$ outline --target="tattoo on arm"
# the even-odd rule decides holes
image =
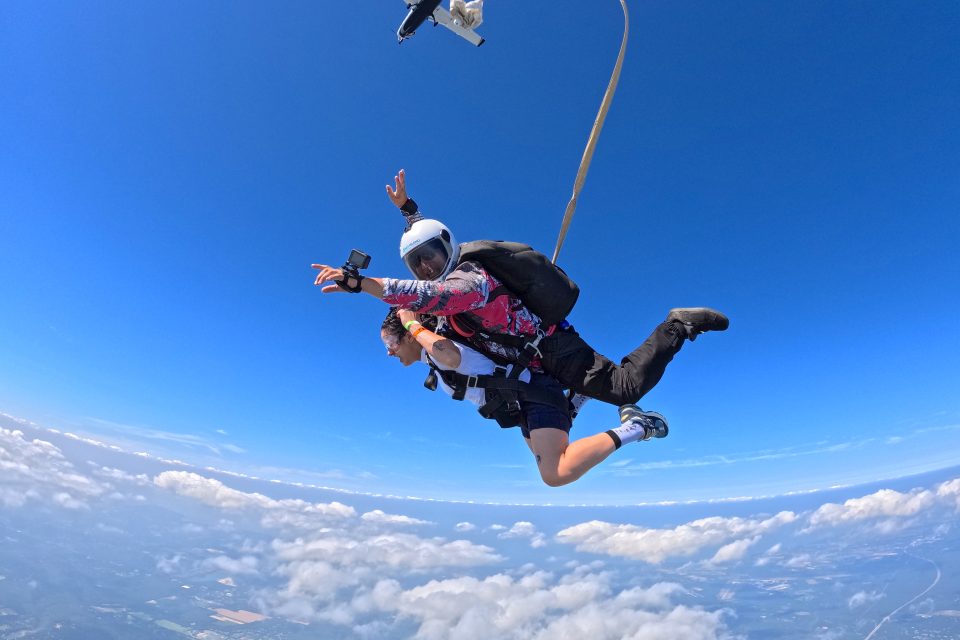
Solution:
[[[462,362],[461,354],[457,346],[448,339],[443,338],[431,344],[430,353],[439,361],[448,367],[455,368],[460,366]]]

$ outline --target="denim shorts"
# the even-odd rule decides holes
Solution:
[[[530,431],[542,428],[557,428],[569,433],[572,423],[569,412],[552,405],[526,400],[521,396],[521,430],[525,438],[530,439]],[[559,404],[566,407],[566,401],[563,390],[557,380],[550,376],[542,373],[531,373],[530,385],[535,386],[557,395]]]

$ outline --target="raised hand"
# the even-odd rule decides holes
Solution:
[[[405,174],[402,168],[394,178],[395,182],[395,188],[393,188],[389,185],[386,185],[387,194],[393,204],[399,208],[403,206],[408,199],[405,182]]]

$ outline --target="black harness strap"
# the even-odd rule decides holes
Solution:
[[[493,374],[471,375],[440,369],[428,356],[427,361],[431,368],[428,378],[439,376],[453,390],[452,399],[463,400],[468,389],[477,388],[485,390],[486,402],[479,408],[479,412],[484,418],[495,419],[501,427],[510,427],[519,425],[521,400],[551,405],[565,412],[570,408],[565,397],[531,385],[527,382],[518,380],[524,366],[514,365],[508,375],[505,367],[497,367]],[[536,352],[536,345],[531,348]]]
[[[496,420],[500,426],[505,428],[518,425],[521,420],[521,410],[519,400],[519,389],[515,389],[508,386],[524,384],[515,377],[507,377],[505,368],[497,367],[493,376],[485,377],[484,383],[491,383],[495,386],[488,386],[485,395],[486,403],[477,410],[484,418]],[[468,379],[467,385],[474,381]],[[479,377],[475,377],[479,384]]]

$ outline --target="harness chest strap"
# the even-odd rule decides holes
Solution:
[[[541,340],[551,334],[556,326],[549,327],[546,331],[539,328],[534,336],[522,336],[499,333],[492,333],[484,331],[474,319],[462,314],[458,314],[447,317],[453,331],[447,337],[479,351],[502,366],[519,365],[520,370],[529,366],[534,357],[542,355],[539,350],[539,344]],[[516,360],[510,360],[485,348],[484,342],[491,342],[519,350]],[[516,371],[516,375],[507,377],[517,377],[521,371]]]
[[[542,356],[538,344],[547,334],[541,330],[532,338],[502,334],[486,334],[471,319],[471,323],[476,329],[466,336],[464,331],[453,322],[451,324],[455,330],[450,338],[476,349],[499,365],[494,376],[468,376],[454,372],[444,372],[434,367],[425,383],[426,387],[433,389],[429,383],[431,379],[435,380],[437,373],[449,375],[443,379],[454,391],[453,398],[459,400],[463,399],[468,388],[477,387],[488,389],[487,401],[478,411],[484,418],[497,420],[501,427],[516,426],[520,420],[520,410],[519,393],[523,393],[525,399],[535,402],[552,405],[562,411],[568,411],[568,403],[560,400],[554,394],[520,381],[519,377],[535,356]],[[518,349],[518,354],[512,361],[484,348],[482,340],[486,339]],[[505,374],[508,367],[510,374]]]

